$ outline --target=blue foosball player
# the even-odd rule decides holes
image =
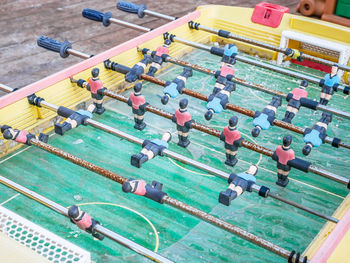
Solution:
[[[246,191],[252,192],[251,187],[251,186],[256,183],[256,179],[255,177],[258,171],[258,170],[257,166],[253,165],[251,165],[247,171],[241,173],[235,174],[234,173],[230,174],[229,178],[228,179],[229,187],[224,191],[220,192],[219,197],[219,202],[224,205],[228,206],[232,203],[230,202],[235,199]]]
[[[190,144],[188,137],[189,132],[192,127],[192,123],[193,121],[191,117],[191,114],[187,111],[188,101],[187,99],[181,99],[179,103],[179,109],[177,109],[173,115],[172,120],[172,121],[176,123],[178,133],[178,137],[179,141],[178,140],[178,145],[185,148]]]
[[[234,65],[235,63],[235,56],[237,55],[238,51],[238,49],[236,45],[234,44],[226,44],[224,48],[224,53],[221,62],[221,67],[222,67],[228,64]]]
[[[210,120],[212,117],[214,113],[219,113],[226,108],[227,103],[228,105],[230,94],[231,96],[231,92],[235,90],[235,83],[231,81],[227,81],[226,86],[216,94],[212,93],[208,98],[208,101],[206,106],[208,110],[205,114],[204,116],[206,120]]]
[[[153,56],[153,59],[149,69],[147,73],[147,75],[152,76],[156,75],[155,74],[160,68],[162,64],[165,60],[169,53],[169,46],[171,43],[171,41],[167,39],[166,38],[163,45],[158,47],[157,48]]]
[[[168,81],[167,81],[165,86],[163,90],[164,95],[161,99],[162,104],[165,105],[169,102],[169,98],[174,98],[178,96],[180,94],[182,94],[182,91],[185,87],[186,82],[188,78],[192,76],[193,72],[191,68],[187,67],[185,67],[180,75],[175,78],[172,82]]]
[[[125,80],[130,83],[134,82],[139,79],[140,79],[140,76],[144,73],[146,68],[148,64],[150,64],[152,60],[151,56],[147,55],[144,55],[144,57],[141,61],[134,65],[130,71],[125,75]]]
[[[139,154],[135,154],[131,156],[131,165],[135,166],[135,167],[139,168],[143,165],[142,164],[152,159],[158,155],[162,156],[162,154],[163,150],[168,148],[168,143],[171,139],[171,135],[169,132],[165,132],[162,137],[161,139],[145,140],[144,141],[142,145],[142,149],[140,153]]]
[[[96,225],[100,224],[99,221],[98,221],[93,218],[87,213],[83,211],[81,211],[79,207],[75,205],[72,206],[68,208],[68,215],[72,223],[76,224],[79,228],[86,232],[90,234],[95,238],[101,241],[104,239],[104,236],[96,231],[95,229]]]
[[[278,107],[281,106],[282,102],[281,98],[277,96],[274,96],[269,104],[264,108],[262,112],[258,111],[255,112],[254,117],[253,124],[254,128],[253,128],[251,133],[253,137],[256,137],[260,134],[261,130],[265,130],[269,129],[275,119],[275,114],[276,112]]]
[[[220,140],[224,141],[225,143],[226,155],[226,159],[225,164],[226,164],[233,167],[237,164],[238,160],[236,157],[237,152],[239,147],[241,147],[241,143],[243,139],[240,133],[237,129],[238,117],[234,116],[229,119],[229,125],[225,127],[220,135]]]
[[[331,69],[331,73],[330,74],[326,74],[323,79],[322,78],[319,84],[321,88],[322,87],[320,99],[319,103],[322,105],[327,105],[329,101],[334,93],[335,90],[336,92],[339,85],[340,81],[340,80],[339,76],[337,74],[339,69],[338,64],[334,64]]]
[[[130,94],[130,96],[128,100],[128,105],[132,107],[132,111],[134,115],[134,119],[135,123],[134,128],[139,130],[143,130],[146,126],[146,123],[144,123],[144,116],[146,109],[146,107],[148,104],[145,99],[145,98],[141,93],[142,87],[142,83],[136,83],[134,87],[134,92]]]
[[[313,129],[307,128],[304,131],[304,142],[306,143],[302,151],[304,155],[309,155],[313,147],[318,147],[322,145],[325,141],[325,139],[327,136],[326,132],[327,132],[328,125],[332,120],[332,114],[330,113],[324,112],[323,111],[322,116],[318,122],[311,128]]]
[[[65,133],[66,132],[79,126],[83,124],[83,125],[87,125],[85,123],[86,119],[90,119],[93,117],[90,111],[81,110],[77,110],[79,111],[75,112],[70,116],[62,123],[55,123],[54,127],[55,133],[59,134],[60,135],[64,135]]]

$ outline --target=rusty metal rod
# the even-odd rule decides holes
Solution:
[[[270,242],[251,233],[246,231],[218,218],[184,203],[167,195],[164,197],[163,202],[167,204],[178,209],[186,212],[194,216],[220,228],[236,235],[240,237],[266,249],[272,252],[285,258],[287,258],[290,256],[291,252]],[[40,148],[48,152],[52,153],[73,163],[104,176],[117,182],[120,184],[122,184],[128,180],[128,179],[94,164],[87,161],[62,150],[58,148],[42,142],[36,139],[32,139],[31,144]],[[299,262],[302,263],[305,258],[301,257]]]
[[[277,119],[276,118],[273,122],[274,125],[300,134],[304,134],[304,128],[296,126],[290,123],[285,122]],[[245,108],[232,104],[227,104],[226,109],[237,112],[250,117],[254,117],[254,111]],[[182,92],[187,95],[194,97],[203,101],[207,101],[208,97],[205,95],[198,92],[187,89],[183,89]],[[143,74],[139,77],[144,80],[157,84],[161,86],[165,86],[166,82],[157,78]],[[328,136],[325,138],[325,142],[331,145],[334,139],[334,138]],[[349,149],[350,149],[350,145],[340,141],[339,146]]]
[[[350,180],[346,178],[323,169],[315,166],[314,165],[310,165],[307,171],[319,175],[348,186],[350,184]],[[256,152],[267,156],[272,158],[274,151],[272,150],[245,140],[244,139],[241,143],[243,147]],[[194,121],[192,124],[192,128],[193,128],[208,134],[219,138],[221,133],[220,131],[202,124]],[[151,105],[147,105],[146,110],[153,113],[168,119],[171,121],[173,114]],[[127,98],[119,94],[114,93],[110,91],[104,91],[105,95],[123,102],[127,104]],[[151,76],[145,75],[148,79]],[[186,88],[182,92],[186,94],[185,92]]]
[[[235,83],[269,94],[281,97],[282,98],[287,98],[288,94],[280,91],[270,89],[264,86],[258,84],[252,83],[242,79],[235,77],[231,78]],[[184,67],[189,67],[199,72],[214,76],[216,75],[216,71],[194,64],[172,57],[168,56],[165,58],[165,62],[169,62]],[[350,119],[350,113],[340,110],[329,107],[324,105],[319,104],[316,106],[316,110],[320,110],[322,111],[331,113],[345,118]],[[137,48],[138,51],[148,55],[152,56],[152,52],[148,49],[143,49]]]

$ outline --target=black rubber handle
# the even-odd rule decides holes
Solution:
[[[139,18],[143,18],[144,16],[144,12],[146,9],[146,5],[144,4],[138,5],[130,2],[124,1],[118,1],[117,4],[116,8],[125,12],[138,14]]]
[[[37,40],[37,42],[38,46],[42,47],[48,50],[59,53],[62,58],[65,58],[69,56],[69,53],[67,53],[67,50],[72,48],[72,46],[70,42],[68,41],[64,41],[66,42],[62,43],[54,39],[48,37],[42,36],[40,36]]]

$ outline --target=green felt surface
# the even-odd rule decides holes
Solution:
[[[31,147],[0,163],[0,174],[65,206],[79,203],[104,202],[122,206],[86,204],[83,208],[109,228],[151,249],[155,248],[155,235],[147,222],[128,208],[141,213],[152,222],[159,236],[159,253],[177,262],[285,262],[284,259],[227,232],[175,209],[135,195],[122,193],[120,185],[112,181],[35,147]],[[227,182],[188,165],[181,164],[164,157],[158,157],[146,163],[139,169],[130,165],[130,156],[140,151],[140,146],[94,128],[83,126],[66,133],[64,137],[53,135],[50,144],[126,177],[140,178],[149,182],[156,180],[164,183],[164,190],[169,195],[253,233],[289,250],[304,251],[326,221],[270,198],[264,199],[253,193],[245,193],[228,207],[218,204],[218,193],[227,188]],[[269,158],[241,147],[238,153],[239,162],[234,169],[223,164],[225,157],[223,143],[217,138],[194,130],[190,132],[191,145],[186,149],[177,146],[176,127],[172,122],[147,112],[144,119],[148,125],[144,131],[135,131],[131,109],[126,104],[110,100],[106,104],[107,111],[101,116],[94,116],[96,120],[143,139],[160,138],[164,131],[174,132],[169,149],[227,172],[240,172],[248,168],[250,163],[260,164],[256,183],[270,187],[272,192],[321,212],[331,215],[342,201],[347,192],[345,186],[313,174],[292,170],[290,175],[291,181],[286,190],[276,186],[276,163]],[[66,218],[21,195],[8,202],[4,206],[91,252],[93,260],[97,262],[144,262],[148,260],[107,239],[102,242],[95,241],[87,234],[81,231]],[[293,147],[297,156],[302,157],[301,150],[304,144],[302,135],[294,134],[278,127],[272,127],[253,140],[250,135],[253,119],[236,113],[239,118],[239,129],[245,138],[274,150],[285,134],[293,134]],[[299,85],[295,79],[237,62],[235,76],[286,92]],[[348,158],[349,151],[341,148],[336,149],[327,144],[312,151],[307,159],[317,166],[349,178]],[[269,102],[272,96],[238,85],[229,102],[254,110],[262,110]],[[195,120],[221,130],[234,113],[227,111],[215,115],[210,122],[205,121],[204,116],[206,103],[189,97],[189,111]],[[180,99],[187,96],[182,95],[172,100],[165,106],[161,104],[162,87],[149,83],[144,85],[143,93],[150,104],[174,113]],[[209,95],[216,80],[212,77],[196,72],[187,82],[187,88]],[[328,131],[328,135],[340,137],[346,142],[350,142],[349,121],[334,117]],[[192,62],[213,69],[217,69],[219,58],[197,51],[184,58]],[[299,126],[310,127],[322,116],[320,112],[315,113],[308,109],[301,109],[293,122]],[[331,99],[330,106],[350,111],[349,102],[340,92]],[[181,67],[175,66],[157,76],[170,81],[183,71]],[[17,193],[0,184],[0,203]],[[318,99],[320,88],[311,84],[308,89],[310,98]],[[287,103],[283,100],[283,105],[278,109],[277,118],[283,118]],[[320,74],[309,69],[311,74]],[[302,68],[293,66],[298,71]]]

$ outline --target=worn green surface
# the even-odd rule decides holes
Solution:
[[[153,223],[159,235],[159,253],[177,262],[285,262],[282,258],[227,232],[168,206],[158,204],[141,197],[123,193],[120,185],[99,175],[88,171],[35,147],[31,147],[1,163],[0,174],[5,176],[65,206],[77,203],[104,202],[120,205],[140,212]],[[126,177],[141,178],[147,181],[158,180],[164,184],[164,190],[171,196],[196,207],[290,250],[303,251],[326,221],[269,198],[263,199],[255,193],[245,193],[229,207],[218,204],[218,194],[228,186],[226,182],[190,166],[176,163],[165,157],[159,157],[146,163],[140,170],[130,165],[130,156],[140,151],[140,146],[93,128],[83,126],[67,133],[64,137],[56,136],[51,137],[51,144]],[[224,155],[223,143],[212,136],[195,131],[190,132],[192,144],[186,150],[176,145],[177,137],[175,132],[169,149],[228,172],[239,172],[248,168],[249,163],[259,163],[258,184],[269,186],[274,193],[330,215],[339,206],[347,192],[344,186],[319,176],[292,170],[290,183],[286,190],[276,186],[275,162],[269,158],[243,148],[238,153],[239,162],[234,169],[223,165]],[[8,202],[4,206],[91,252],[93,260],[97,262],[142,262],[148,260],[109,240],[98,242],[79,230],[64,217],[21,195]],[[151,249],[155,248],[155,236],[150,225],[136,214],[124,208],[107,205],[88,205],[83,208],[109,228]],[[95,116],[96,120],[144,139],[159,138],[163,131],[176,132],[175,125],[170,121],[149,113],[145,117],[148,127],[142,132],[134,130],[131,109],[123,103],[110,100],[106,106],[107,110],[103,116]],[[238,62],[236,66],[236,75],[241,78],[287,92],[299,84],[292,78],[249,66]],[[308,159],[316,165],[349,178],[348,158],[350,153],[344,149],[334,149],[328,144],[313,150]],[[273,97],[238,85],[236,92],[231,95],[231,103],[255,110],[261,110]],[[215,115],[209,123],[204,120],[205,102],[189,97],[189,110],[195,120],[221,130],[233,112],[227,111]],[[177,108],[178,101],[186,96],[182,95],[163,106],[160,101],[162,88],[153,84],[145,84],[143,93],[149,103],[172,112]],[[254,141],[272,150],[280,143],[283,136],[292,133],[277,127],[265,131]],[[186,87],[209,95],[215,81],[213,77],[195,72]],[[329,135],[339,137],[350,143],[349,122],[335,117],[329,128]],[[217,68],[219,59],[202,52],[196,52],[185,58],[190,61],[213,69]],[[293,121],[300,126],[311,126],[320,118],[321,112],[315,113],[307,109],[302,109]],[[238,114],[239,120],[239,129],[247,140],[251,140],[252,119]],[[333,107],[350,111],[349,103],[342,94],[336,94],[330,103]],[[158,76],[165,80],[171,80],[183,71],[181,67],[175,66]],[[293,148],[298,156],[302,156],[303,139],[301,135],[293,134]],[[0,203],[17,193],[0,184]],[[310,98],[319,98],[319,87],[311,84],[308,89]],[[285,100],[276,115],[279,119],[283,118],[286,105]]]

